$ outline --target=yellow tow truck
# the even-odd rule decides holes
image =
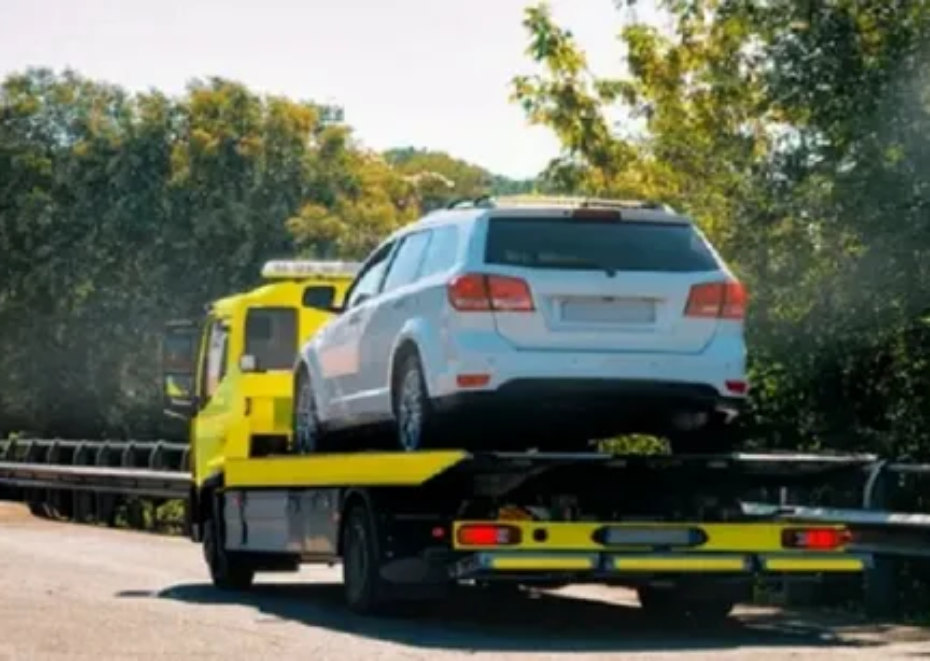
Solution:
[[[471,453],[466,451],[360,452],[302,455],[293,451],[293,369],[298,348],[327,318],[326,310],[346,291],[357,265],[282,260],[265,266],[266,286],[213,303],[201,321],[170,324],[164,340],[164,380],[168,412],[189,421],[193,479],[187,507],[189,537],[201,545],[214,585],[220,589],[247,590],[257,572],[296,571],[302,563],[341,563],[347,606],[359,613],[384,612],[400,602],[438,598],[463,581],[512,589],[594,582],[636,588],[643,606],[664,615],[708,622],[726,617],[759,578],[817,578],[827,574],[859,574],[872,563],[870,555],[850,552],[851,533],[841,525],[807,525],[779,519],[777,514],[755,517],[741,506],[742,496],[760,488],[819,483],[863,469],[869,458],[783,455],[679,456],[623,456],[607,454]]]

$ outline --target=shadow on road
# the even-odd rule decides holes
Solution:
[[[661,650],[666,651],[774,647],[873,647],[879,643],[843,639],[833,629],[783,622],[771,617],[742,617],[713,630],[670,628],[669,623],[650,620],[638,607],[543,593],[502,598],[466,588],[455,598],[420,609],[412,616],[389,618],[362,618],[347,611],[342,602],[342,584],[312,583],[300,584],[257,585],[248,593],[223,593],[206,584],[178,585],[156,593],[140,591],[119,593],[123,598],[158,598],[198,604],[233,604],[246,606],[273,617],[360,636],[422,648],[507,652],[588,652]]]

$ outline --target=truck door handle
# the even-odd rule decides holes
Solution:
[[[360,316],[358,315],[354,315],[349,317],[347,324],[351,326],[357,325],[360,321]]]
[[[392,304],[392,308],[396,310],[404,309],[407,305],[406,300],[402,299],[396,301]]]

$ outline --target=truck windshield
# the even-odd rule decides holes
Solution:
[[[297,328],[298,324],[297,311],[292,308],[256,308],[248,311],[246,318],[245,341],[245,353],[254,357],[257,371],[281,370],[289,370],[293,368],[297,352],[298,333]]]

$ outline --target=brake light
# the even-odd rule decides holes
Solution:
[[[455,278],[448,284],[448,298],[454,309],[461,311],[489,311],[528,312],[536,310],[528,284],[523,279],[500,275],[466,274]]]
[[[521,538],[521,532],[517,526],[485,524],[470,524],[459,527],[457,531],[457,541],[460,546],[478,546],[482,547],[493,546],[502,546],[518,544]]]
[[[745,318],[748,295],[745,286],[741,283],[734,281],[706,283],[692,285],[685,310],[685,316],[702,318],[741,319]]]
[[[782,545],[787,548],[793,548],[809,550],[834,550],[844,546],[851,541],[852,534],[847,529],[827,528],[793,528],[782,531]]]

